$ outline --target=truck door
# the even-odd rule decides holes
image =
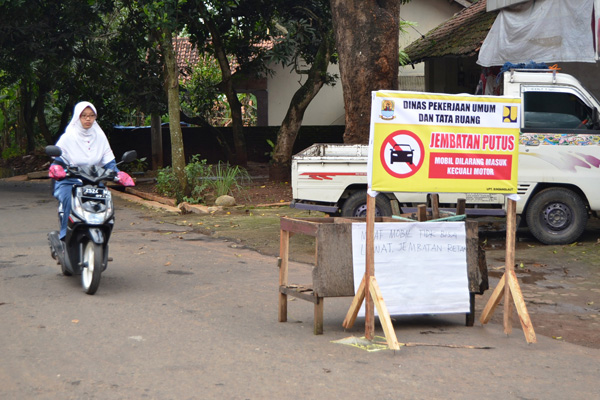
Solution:
[[[600,187],[597,183],[600,176],[600,127],[597,110],[577,88],[564,86],[524,86],[521,93],[523,98],[521,134],[519,144],[519,193],[523,198],[521,205],[531,232],[541,242],[549,244],[559,244],[570,243],[576,240],[584,230],[588,216],[587,204],[593,210],[600,209]]]
[[[547,87],[538,88],[534,87],[523,87],[523,132],[562,134],[591,133],[585,131],[594,130],[599,133],[593,106],[585,101],[580,97],[575,89],[569,88],[558,88],[552,87],[550,92]]]

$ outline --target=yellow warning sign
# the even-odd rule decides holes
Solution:
[[[370,140],[370,188],[375,191],[501,193],[516,193],[517,183],[519,121],[520,117],[520,99],[503,97],[435,94],[389,91],[373,92]]]

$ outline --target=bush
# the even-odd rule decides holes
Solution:
[[[194,155],[189,163],[185,166],[185,173],[188,184],[191,188],[191,192],[190,196],[186,196],[182,191],[178,181],[171,167],[167,167],[158,171],[156,188],[158,193],[162,195],[175,198],[177,202],[185,201],[192,204],[198,204],[204,202],[208,192],[213,192],[216,198],[222,195],[232,194],[233,189],[242,189],[242,183],[250,181],[250,177],[248,173],[244,168],[237,166],[231,166],[227,163],[219,162],[216,166],[207,165],[207,159],[200,159],[200,155]]]
[[[214,169],[214,179],[211,179],[210,186],[214,191],[216,196],[232,194],[233,188],[240,189],[242,188],[240,183],[244,181],[250,181],[250,176],[244,168],[237,166],[233,166],[233,167],[226,163],[219,162]]]
[[[122,170],[129,173],[144,172],[148,169],[148,164],[147,160],[144,156],[143,158],[137,159],[131,162],[131,163],[124,164],[119,168]]]
[[[157,179],[156,189],[158,193],[164,196],[170,197],[174,197],[177,199],[183,198],[183,194],[180,187],[179,183],[171,167],[165,167],[165,168],[158,170]]]
[[[210,175],[210,166],[206,164],[207,160],[206,159],[200,160],[200,155],[194,155],[189,163],[185,166],[185,172],[188,184],[191,188],[191,197],[184,196],[183,200],[192,204],[198,204],[204,202],[205,192],[209,186],[205,179]]]

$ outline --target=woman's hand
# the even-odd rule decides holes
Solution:
[[[54,179],[57,180],[63,179],[66,177],[66,173],[63,167],[59,165],[55,164],[52,164],[49,169],[49,177]]]
[[[126,173],[120,170],[117,174],[117,180],[120,184],[124,186],[129,187],[135,186],[135,184],[132,178]]]

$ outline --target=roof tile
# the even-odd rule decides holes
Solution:
[[[487,35],[498,13],[497,11],[493,12],[486,12],[486,0],[479,0],[479,1],[459,12],[451,18],[429,32],[422,38],[415,41],[404,49],[413,63],[417,63],[430,58],[449,56],[467,57],[476,55]]]

